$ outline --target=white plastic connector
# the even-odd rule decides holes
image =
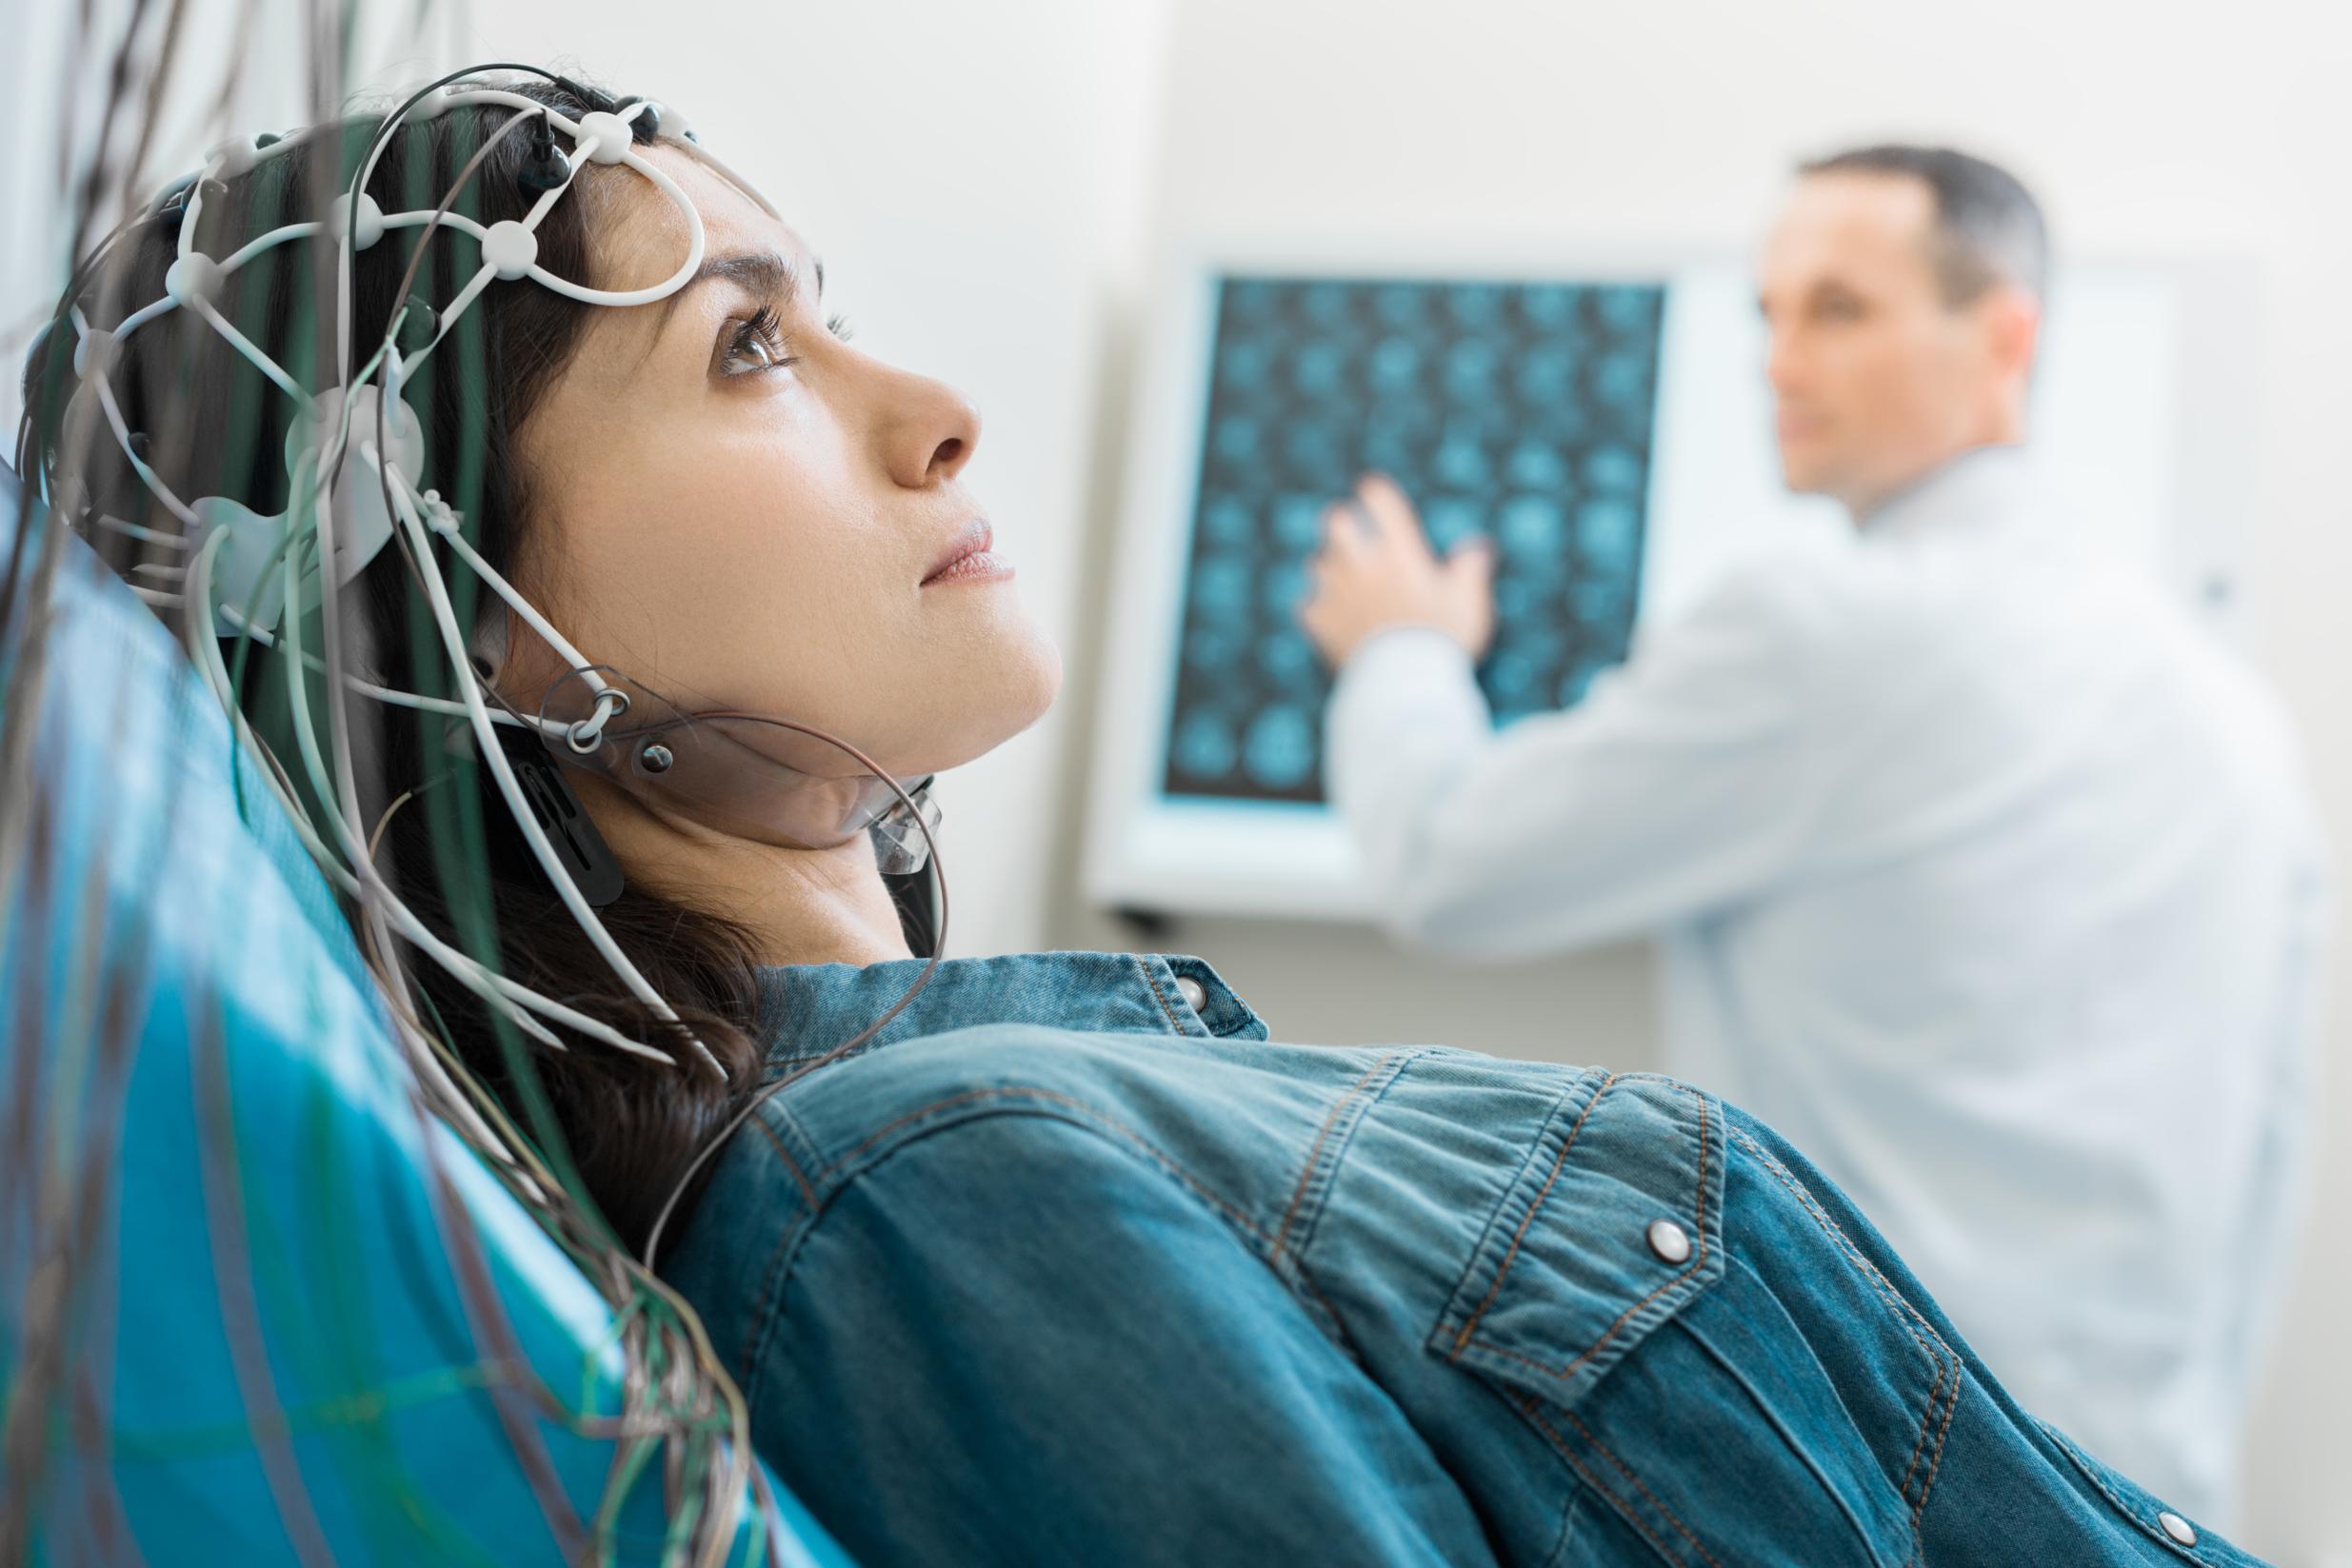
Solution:
[[[334,542],[333,584],[340,588],[359,574],[390,539],[394,526],[375,460],[378,410],[384,410],[384,436],[393,471],[389,483],[402,485],[402,476],[422,473],[426,455],[423,424],[404,401],[384,399],[381,389],[370,382],[351,392],[341,470],[331,497]],[[333,448],[338,425],[342,420],[346,394],[338,387],[315,399],[310,419],[296,421],[288,435],[286,462],[296,486],[316,487],[318,468]]]
[[[250,135],[227,139],[209,149],[207,156],[207,177],[224,181],[235,178],[250,170],[260,160],[260,151]]]
[[[596,110],[582,117],[580,124],[580,139],[578,145],[596,163],[608,166],[620,163],[633,143],[631,129],[619,115]]]
[[[189,535],[199,550],[209,546],[209,570],[203,575],[217,612],[224,610],[265,631],[275,626],[284,608],[283,575],[274,565],[288,525],[286,514],[260,515],[226,496],[200,497],[192,506],[195,522]],[[219,534],[227,535],[216,543],[209,543]]]
[[[501,280],[512,281],[527,275],[537,261],[538,242],[534,233],[519,221],[506,220],[491,226],[481,240],[481,250],[483,262],[492,268]]]
[[[355,227],[351,222],[352,202],[349,194],[337,198],[330,208],[327,222],[328,233],[339,243],[349,234],[354,250],[367,250],[381,239],[386,228],[385,216],[373,198],[362,191],[357,200],[358,218]]]
[[[215,261],[199,251],[191,251],[173,262],[166,273],[165,288],[167,294],[180,307],[189,308],[200,303],[209,304],[216,301],[224,285],[226,274]]]

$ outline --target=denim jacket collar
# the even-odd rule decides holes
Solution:
[[[1268,1038],[1265,1024],[1205,961],[1187,956],[1094,952],[1047,952],[943,961],[928,983],[877,1037],[877,1044],[989,1023],[1028,1022],[1079,1031],[1169,1034],[1256,1041]],[[889,1008],[921,975],[923,960],[866,964],[796,965],[763,969],[758,978],[771,1064],[787,1066],[813,1059],[860,1032]]]

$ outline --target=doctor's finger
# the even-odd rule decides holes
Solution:
[[[1386,546],[1409,547],[1425,556],[1430,553],[1418,513],[1404,491],[1385,474],[1375,472],[1365,475],[1359,482],[1356,494],[1376,536]]]
[[[1314,559],[1321,564],[1360,558],[1370,546],[1371,541],[1367,532],[1362,508],[1352,500],[1344,499],[1332,503],[1323,514],[1322,525],[1323,549]]]

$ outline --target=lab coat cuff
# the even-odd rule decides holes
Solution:
[[[1488,718],[1468,653],[1448,634],[1426,625],[1399,625],[1381,629],[1360,644],[1338,673],[1326,717],[1327,738],[1335,754],[1384,751],[1397,725],[1404,723],[1422,735],[1458,725],[1483,730]]]
[[[1360,643],[1338,673],[1335,685],[1335,701],[1349,688],[1366,685],[1389,686],[1408,679],[1468,678],[1472,665],[1467,653],[1454,638],[1435,626],[1418,624],[1396,624],[1378,630]]]

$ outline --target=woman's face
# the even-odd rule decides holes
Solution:
[[[585,654],[690,708],[740,710],[792,719],[844,737],[901,777],[946,769],[981,755],[1037,720],[1059,688],[1060,657],[1023,605],[1010,559],[993,548],[987,511],[961,480],[980,435],[978,412],[954,389],[867,357],[827,328],[820,266],[791,230],[685,150],[664,143],[643,150],[685,189],[706,226],[706,254],[698,278],[666,301],[637,308],[593,308],[575,357],[535,407],[516,439],[531,509],[518,583]],[[588,201],[599,287],[642,288],[674,273],[688,244],[683,217],[646,179],[613,169],[595,189],[565,198]]]

